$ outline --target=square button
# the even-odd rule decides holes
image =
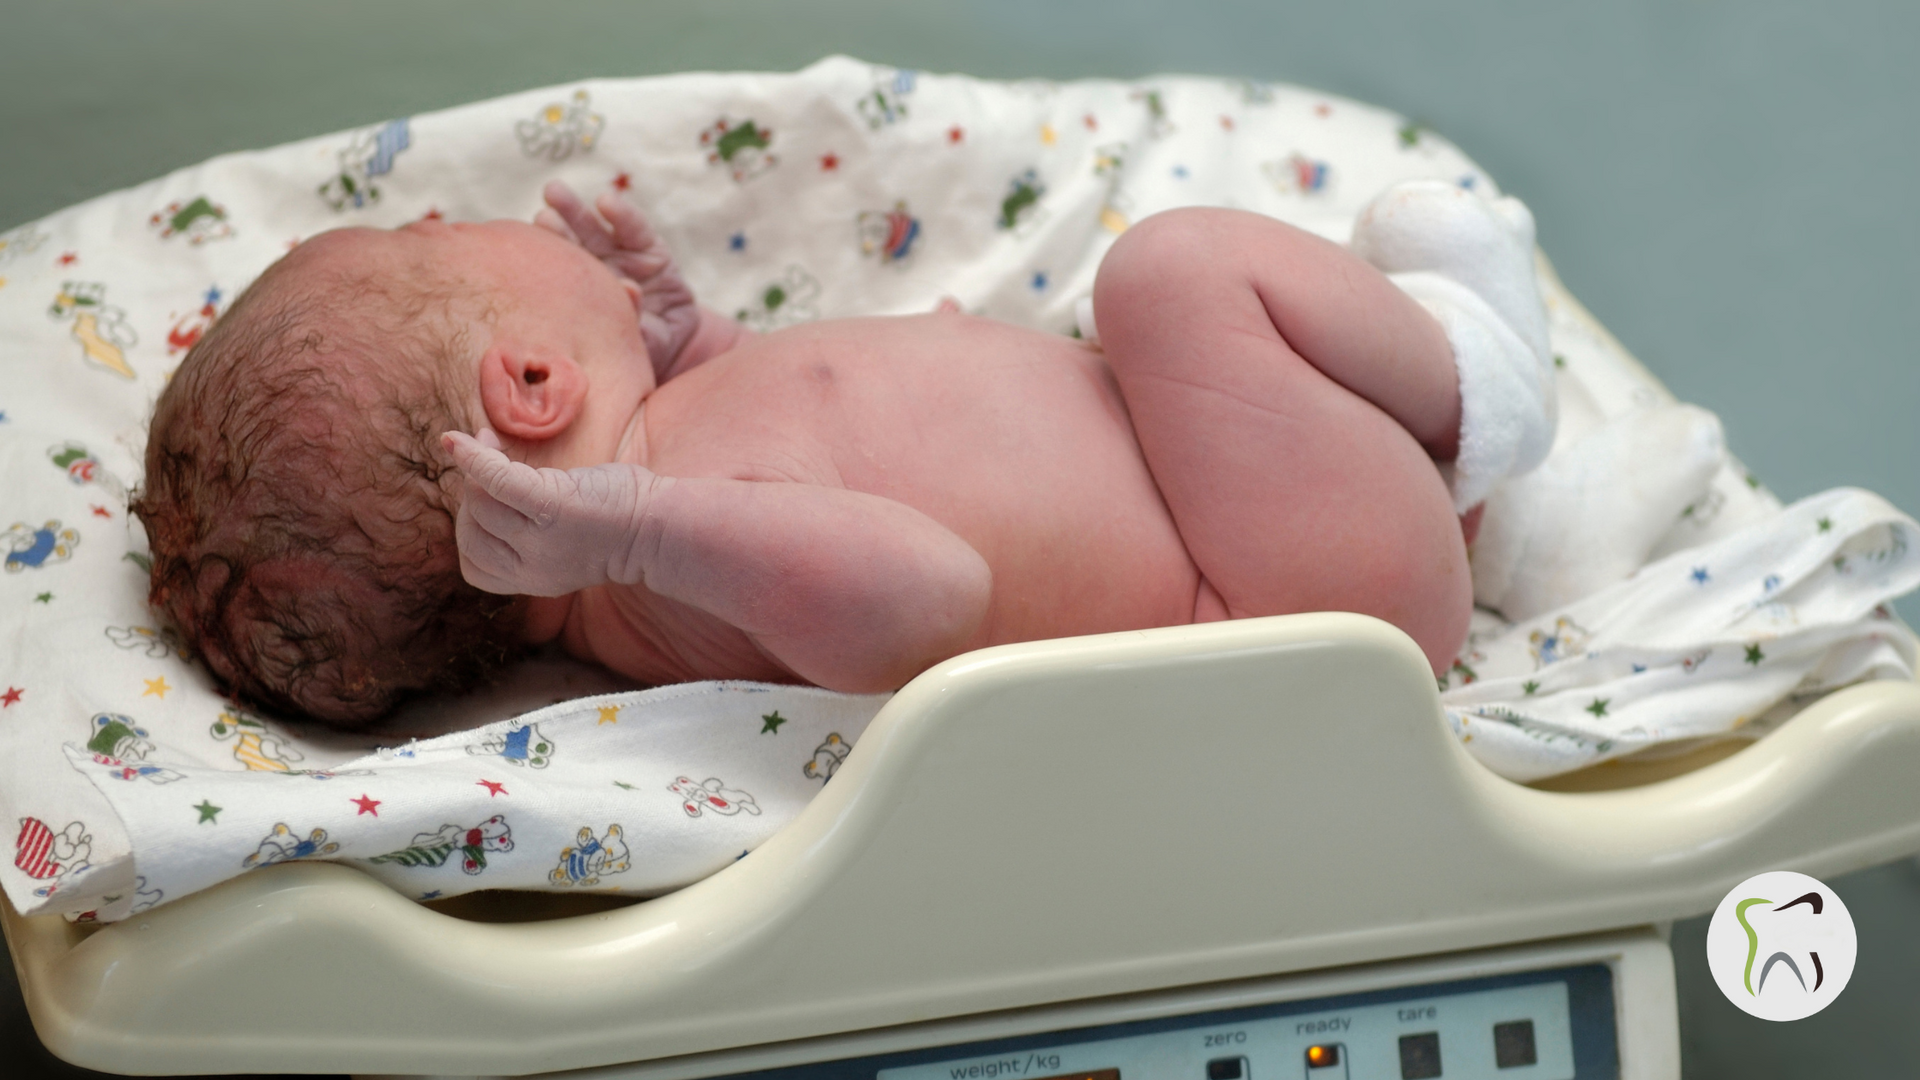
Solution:
[[[1245,1057],[1213,1059],[1206,1064],[1207,1080],[1243,1080],[1246,1074]]]
[[[1529,1066],[1537,1063],[1534,1029],[1531,1020],[1520,1020],[1496,1024],[1493,1029],[1496,1067],[1502,1069]]]
[[[1439,1041],[1439,1035],[1436,1031],[1402,1036],[1398,1039],[1401,1080],[1428,1080],[1442,1075]]]

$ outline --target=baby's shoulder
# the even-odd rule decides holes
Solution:
[[[790,395],[764,393],[749,380],[731,378],[721,369],[707,375],[697,369],[686,376],[686,386],[677,381],[658,388],[645,404],[639,438],[645,449],[635,462],[666,476],[838,485],[832,448],[812,418],[791,406]]]

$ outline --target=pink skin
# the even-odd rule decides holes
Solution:
[[[1451,348],[1438,323],[1370,266],[1336,245],[1262,216],[1198,208],[1155,215],[1124,234],[1103,263],[1094,288],[1103,346],[1125,396],[1143,451],[1205,584],[1201,616],[1243,617],[1289,611],[1350,610],[1379,616],[1407,631],[1425,650],[1436,671],[1445,670],[1465,636],[1472,600],[1462,529],[1433,461],[1456,452],[1461,410]]]
[[[1450,350],[1436,323],[1380,275],[1341,248],[1256,215],[1204,209],[1159,215],[1132,228],[1108,255],[1095,285],[1105,356],[1067,339],[957,314],[822,321],[756,337],[693,305],[657,242],[629,206],[603,198],[598,219],[569,192],[552,191],[541,224],[427,225],[361,239],[355,258],[378,257],[381,244],[467,272],[493,301],[492,325],[476,325],[475,394],[491,430],[443,437],[466,482],[456,528],[465,574],[479,588],[534,596],[525,633],[648,682],[720,677],[801,680],[848,692],[891,689],[948,655],[1003,642],[1306,610],[1359,610],[1401,625],[1442,671],[1463,640],[1471,601],[1463,539],[1432,456],[1450,456],[1460,416]],[[673,356],[649,357],[648,343],[681,343]],[[674,302],[647,307],[648,282]]]

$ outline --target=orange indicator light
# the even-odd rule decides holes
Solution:
[[[1315,1045],[1308,1048],[1305,1056],[1309,1068],[1316,1069],[1337,1066],[1340,1060],[1339,1046],[1335,1044],[1329,1045]]]

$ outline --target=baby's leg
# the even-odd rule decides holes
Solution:
[[[1460,523],[1435,460],[1452,457],[1461,419],[1456,366],[1446,334],[1432,316],[1371,267],[1341,247],[1268,218],[1239,211],[1196,209],[1157,214],[1123,234],[1100,268],[1094,292],[1100,340],[1126,400],[1143,452],[1204,580],[1195,617],[1243,617],[1318,610],[1355,611],[1379,617],[1410,633],[1437,671],[1449,666],[1466,633],[1472,593]]]

